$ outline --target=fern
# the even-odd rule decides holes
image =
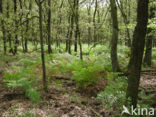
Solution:
[[[30,87],[30,88],[26,90],[26,96],[30,98],[33,103],[37,103],[40,102],[40,93],[35,90],[35,89]]]
[[[24,72],[20,72],[22,73],[17,73],[13,74],[5,73],[4,77],[4,81],[7,85],[8,87],[14,89],[19,88],[23,88],[26,95],[33,103],[36,103],[40,101],[40,94],[33,88],[33,84],[35,84],[36,80],[28,78],[23,77],[25,76]]]
[[[122,105],[125,103],[126,99],[126,95],[127,83],[127,79],[125,78],[120,78],[116,77],[115,79],[109,79],[109,82],[106,88],[104,89],[106,90],[98,94],[97,99],[100,99],[102,101],[103,105],[106,105],[107,109],[115,108],[120,110],[121,108],[122,110]]]
[[[72,81],[73,79],[76,83],[77,87],[85,89],[90,85],[95,84],[93,83],[97,83],[96,82],[99,77],[97,76],[98,72],[102,71],[104,68],[96,62],[91,62],[89,63],[83,62],[80,64],[74,64],[77,65],[74,70],[73,73]]]

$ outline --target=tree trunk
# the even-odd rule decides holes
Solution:
[[[79,7],[79,0],[75,0],[74,2],[75,10],[75,26],[76,24],[75,36],[74,49],[75,52],[77,52],[77,41],[79,37],[79,21],[78,23],[79,15],[79,11],[78,13]]]
[[[127,95],[127,99],[130,99],[130,103],[135,107],[136,107],[138,98],[138,91],[140,79],[140,74],[142,62],[143,55],[145,42],[146,31],[147,27],[148,17],[148,0],[138,0],[137,7],[137,24],[134,31],[132,45],[131,51],[131,55],[129,64],[128,73],[129,71],[128,82]]]
[[[115,0],[110,0],[111,10],[112,24],[113,28],[113,32],[111,42],[111,56],[112,66],[113,72],[120,72],[119,63],[118,64],[117,50],[118,36],[118,29],[119,31],[118,26],[117,12],[117,8]]]
[[[151,30],[153,29],[149,28],[148,27],[147,32],[149,35],[148,37],[147,35],[146,44],[146,50],[144,59],[144,63],[148,65],[149,66],[151,66],[152,61],[151,63],[152,59],[152,45],[153,35],[149,34],[153,31]],[[154,18],[155,12],[155,7],[151,6],[150,10],[150,14],[149,19],[150,19]]]
[[[68,53],[71,54],[71,50],[72,38],[74,25],[74,15],[72,14],[70,21],[70,28],[69,39],[68,43],[69,41],[68,46]]]
[[[76,25],[75,38],[76,41],[78,40],[80,48],[80,59],[83,60],[82,49],[82,47],[80,35],[79,22],[79,0],[75,0],[75,10],[76,8],[75,13],[75,23]],[[77,51],[77,42],[76,43],[76,53]]]
[[[91,30],[91,25],[90,27],[91,23],[91,5],[89,5],[87,9],[88,15],[88,24],[89,22],[88,31],[88,47],[90,44],[91,39],[92,41]]]
[[[126,38],[126,45],[129,47],[131,47],[131,41],[130,32],[128,27],[129,21],[126,14],[123,9],[125,8],[123,8],[123,4],[120,0],[120,3],[116,0],[119,8],[124,21],[124,22],[126,29],[126,35],[127,33]],[[126,5],[127,7],[127,4]]]
[[[96,32],[97,34],[96,28],[97,30],[96,23],[96,17],[98,6],[98,1],[96,0],[95,3],[95,8],[93,16],[93,20],[94,30],[94,48],[96,46],[97,40],[97,35]]]
[[[3,39],[3,43],[4,53],[5,55],[7,50],[6,45],[6,31],[4,25],[4,20],[2,18],[1,23],[2,23],[2,27]],[[4,1],[0,0],[0,12],[2,16],[3,14],[3,2]]]
[[[51,0],[48,0],[48,22],[47,26],[48,34],[48,52],[49,54],[52,53],[51,42]]]
[[[15,36],[14,49],[14,54],[13,52],[14,56],[17,52],[18,46],[18,42],[17,29],[18,28],[17,23],[17,18],[16,20],[17,15],[16,17],[17,13],[16,15],[17,9],[17,2],[18,1],[14,0],[14,8],[15,22]]]
[[[7,31],[7,38],[9,42],[9,53],[12,53],[13,54],[12,42],[11,38],[11,34],[8,28]],[[9,0],[7,2],[7,18],[8,20],[10,16],[9,12],[10,6]]]
[[[70,27],[70,14],[68,18],[68,22],[69,26],[67,28],[68,31],[67,32],[66,39],[67,37],[66,42],[66,52],[68,52],[69,46],[69,39]]]
[[[40,34],[40,38],[41,52],[42,65],[43,75],[43,87],[45,91],[46,93],[47,91],[47,86],[46,73],[45,57],[44,56],[44,46],[43,35],[43,31],[42,20],[43,22],[42,17],[42,3],[40,2],[38,3],[39,9],[39,22]]]

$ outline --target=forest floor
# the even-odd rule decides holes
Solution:
[[[27,98],[25,96],[23,92],[20,88],[15,90],[11,90],[7,88],[7,87],[2,81],[4,71],[11,65],[7,62],[5,62],[3,69],[0,69],[0,117],[101,117],[112,117],[113,113],[111,113],[100,103],[102,102],[97,101],[95,97],[83,92],[77,90],[74,82],[70,80],[71,76],[71,74],[62,74],[55,76],[51,76],[51,80],[49,86],[49,91],[46,95],[45,93],[41,91],[42,99],[42,101],[38,104],[32,104],[32,102]],[[153,68],[145,69],[142,73],[140,87],[145,89],[146,91],[146,87],[150,87],[156,91],[156,74],[155,67]],[[57,82],[61,82],[61,85],[53,84]],[[102,84],[106,86],[106,82]],[[151,93],[155,93],[156,95],[156,92],[150,92]],[[149,92],[147,92],[147,96],[148,94]]]

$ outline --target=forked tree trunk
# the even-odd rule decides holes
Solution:
[[[145,42],[146,31],[147,27],[148,17],[148,0],[138,0],[137,7],[137,24],[134,31],[132,45],[131,51],[131,55],[129,64],[128,73],[129,71],[128,82],[127,95],[127,99],[130,100],[131,106],[132,104],[135,108],[136,107],[138,98],[138,91],[140,80],[140,74],[142,62],[143,55]]]

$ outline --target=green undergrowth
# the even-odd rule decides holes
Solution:
[[[67,91],[62,85],[62,81],[61,80],[57,80],[59,81],[56,81],[53,83],[56,89],[60,90],[66,93],[68,93],[68,89]]]
[[[110,55],[110,50],[109,46],[105,45],[97,45],[95,48],[89,47],[86,45],[85,46],[83,52],[89,54],[84,55],[84,57],[83,61],[79,59],[79,55],[77,54],[71,55],[67,53],[57,53],[51,54],[46,56],[46,61],[47,59],[48,63],[47,65],[50,70],[51,74],[69,73],[73,74],[72,78],[70,79],[75,81],[77,87],[80,88],[85,89],[89,86],[95,84],[98,80],[100,78],[105,78],[108,76],[102,76],[102,74],[99,78],[98,74],[101,72],[112,72],[111,62]],[[122,66],[122,68],[125,68],[128,63],[129,55],[129,48],[124,46],[121,46],[119,49],[119,55],[118,53],[119,58],[123,61],[119,61]]]
[[[36,78],[36,73],[38,72],[34,70],[35,66],[36,66],[41,63],[37,60],[38,59],[33,57],[35,56],[30,56],[30,55],[28,56],[21,56],[19,57],[17,62],[9,63],[11,64],[10,66],[4,74],[4,80],[3,78],[4,83],[6,83],[9,88],[14,89],[21,88],[23,89],[26,96],[27,97],[34,103],[36,103],[40,101],[40,94],[37,90],[37,86],[39,81],[40,81],[40,78]]]
[[[96,99],[101,101],[103,106],[110,112],[114,113],[114,117],[119,116],[121,116],[121,113],[118,113],[123,111],[123,105],[130,105],[126,98],[126,93],[128,84],[127,79],[127,77],[119,77],[118,74],[113,74],[115,73],[111,74],[107,77],[108,81],[107,85],[104,91],[103,91],[99,93],[98,94]],[[150,88],[146,87],[144,89],[142,88],[139,89],[139,94],[138,107],[141,108],[150,108],[153,106],[151,105],[155,103],[155,100],[153,100],[155,95],[150,92],[156,92]],[[130,111],[131,108],[132,107],[128,107]],[[147,94],[148,91],[148,96]],[[122,116],[124,117],[124,115]]]
[[[152,62],[156,64],[156,48],[153,48],[152,53]]]
[[[122,105],[124,105],[126,101],[126,96],[127,82],[127,78],[125,77],[118,77],[118,75],[116,74],[111,74],[108,78],[107,76],[108,82],[108,83],[104,91],[100,92],[97,96],[97,99],[101,100],[103,105],[109,110],[122,110]]]
[[[85,89],[89,86],[94,86],[99,79],[107,78],[108,73],[113,71],[112,70],[110,56],[110,49],[107,43],[107,45],[106,45],[98,45],[94,48],[88,47],[87,45],[83,45],[84,50],[83,51],[84,53],[88,53],[89,54],[84,54],[83,59],[84,60],[80,60],[79,55],[79,51],[78,54],[74,53],[71,55],[67,53],[59,53],[55,50],[53,54],[46,54],[45,59],[46,57],[46,66],[48,75],[49,82],[52,75],[57,75],[63,73],[71,73],[72,75],[71,80],[73,80],[76,84],[77,88]],[[4,74],[4,81],[8,86],[9,87],[15,89],[21,87],[23,88],[26,96],[30,98],[34,103],[36,99],[38,101],[40,100],[40,96],[37,90],[38,88],[38,83],[41,79],[42,77],[41,70],[41,62],[40,55],[37,51],[32,53],[24,54],[23,53],[19,53],[14,60],[15,61],[10,62],[10,66],[9,67]],[[123,65],[122,68],[124,68],[129,58],[128,56],[129,52],[129,48],[125,47],[126,46],[122,46],[119,48],[119,52],[118,57],[122,60],[118,62]],[[55,82],[56,87],[61,85],[60,84],[56,82],[56,84]],[[107,74],[100,74],[106,72]],[[63,50],[63,46],[62,48],[61,52]],[[124,58],[127,56],[125,60]],[[11,61],[10,57],[8,57]]]

